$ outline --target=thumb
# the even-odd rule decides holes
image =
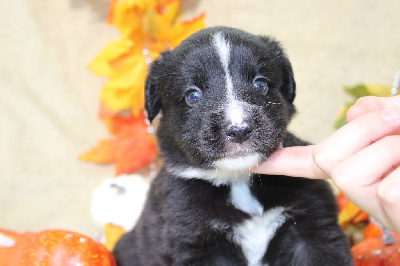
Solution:
[[[313,150],[316,145],[310,145],[308,146],[301,146],[289,147],[281,149],[275,152],[268,157],[267,160],[261,163],[255,168],[252,169],[252,172],[261,174],[276,175],[283,175],[297,177],[302,177],[314,179],[323,179],[328,177],[315,163],[313,159]]]

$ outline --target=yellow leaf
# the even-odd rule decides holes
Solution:
[[[154,8],[157,4],[155,0],[121,0],[117,1],[113,1],[110,7],[109,11],[108,22],[116,26],[120,33],[123,38],[128,38],[132,36],[137,31],[141,30],[142,26],[141,22],[141,18],[144,12],[149,8]]]
[[[371,85],[365,85],[366,88],[369,94],[375,96],[382,97],[386,97],[391,95],[391,87],[387,86],[375,85],[373,85],[369,84]]]
[[[111,76],[102,89],[100,96],[101,101],[110,111],[118,112],[122,110],[131,109],[134,114],[138,114],[144,106],[144,86],[147,68],[147,64],[145,61],[145,56],[141,54],[132,54],[126,58],[126,59],[119,67],[119,69],[114,71]]]
[[[124,228],[120,226],[112,224],[107,224],[105,225],[104,225],[105,245],[108,250],[111,251],[112,251],[116,243],[125,232]]]
[[[120,39],[110,43],[89,63],[89,67],[92,71],[98,75],[103,76],[111,76],[114,70],[113,62],[119,59],[125,55],[129,53],[133,46],[133,42],[129,40],[125,39]]]
[[[133,94],[131,90],[123,88],[112,88],[105,86],[104,86],[102,90],[100,95],[100,99],[105,106],[112,111],[116,113],[117,113],[122,110],[127,110],[131,109]]]
[[[189,21],[185,21],[177,23],[174,27],[171,33],[169,41],[171,47],[175,47],[177,46],[185,39],[195,32],[199,31],[205,27],[204,19],[205,15],[205,12],[197,17]]]
[[[204,28],[204,13],[193,19],[189,21],[179,21],[180,13],[180,1],[172,1],[164,6],[163,12],[159,12],[155,9],[149,9],[145,14],[143,18],[144,29],[149,35],[154,42],[164,43],[164,48],[159,49],[159,51],[165,50],[165,43],[167,43],[169,47],[167,48],[173,48],[177,46],[182,40],[186,38],[193,33],[203,28]]]
[[[83,161],[87,161],[97,163],[109,163],[114,162],[115,158],[113,151],[114,149],[114,141],[110,140],[103,140],[99,141],[98,145],[94,147],[90,150],[80,155],[79,156],[78,158]]]
[[[116,87],[129,87],[140,82],[143,84],[145,79],[147,68],[146,58],[143,54],[139,53],[134,53],[127,55],[121,60],[113,65],[113,71],[107,86]]]
[[[351,202],[349,201],[343,208],[340,212],[338,216],[338,223],[340,226],[344,226],[349,223],[353,222],[353,219],[359,216],[364,217],[364,216],[365,215],[360,215],[364,212]],[[367,214],[366,217],[368,217]]]
[[[168,33],[171,27],[175,22],[180,14],[180,1],[172,1],[164,7],[161,13],[156,9],[148,9],[144,15],[143,20],[144,30],[150,33],[154,38],[159,39],[167,39],[162,37],[163,34]]]

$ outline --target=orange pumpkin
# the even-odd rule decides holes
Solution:
[[[354,266],[374,265],[375,266],[392,266],[390,265],[396,266],[400,265],[400,238],[396,235],[393,234],[388,230],[374,218],[370,217],[370,228],[367,232],[372,235],[375,234],[381,235],[379,236],[366,238],[365,240],[353,246],[351,250],[353,258]]]
[[[115,266],[116,262],[112,255],[102,244],[98,243],[90,238],[81,234],[64,230],[46,230],[35,233],[28,232],[23,234],[5,230],[0,230],[0,234],[15,243],[12,245],[0,247],[0,265],[9,266],[48,265],[74,265]]]
[[[391,265],[396,266],[400,265],[400,238],[395,239],[395,242],[389,245],[384,244],[381,237],[376,237],[374,238],[369,238],[354,246],[353,246],[351,250],[353,258],[354,266],[363,266],[370,265],[379,266],[383,265],[387,266]]]

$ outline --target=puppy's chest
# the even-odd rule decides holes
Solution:
[[[262,260],[268,248],[269,243],[275,235],[276,232],[287,219],[287,215],[285,214],[286,208],[282,206],[273,208],[265,211],[264,208],[251,192],[249,185],[246,183],[239,183],[231,186],[230,195],[230,202],[235,208],[251,216],[241,223],[234,226],[233,229],[233,241],[240,246],[250,266],[262,265]]]

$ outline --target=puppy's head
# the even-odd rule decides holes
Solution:
[[[254,166],[278,148],[285,135],[287,125],[294,112],[293,102],[295,95],[295,84],[290,62],[277,42],[267,37],[256,36],[236,29],[220,27],[199,31],[184,41],[174,50],[165,52],[151,65],[146,82],[145,95],[146,100],[145,104],[150,122],[162,110],[162,115],[157,133],[161,151],[166,163],[200,169],[212,169],[234,171],[248,169]]]

